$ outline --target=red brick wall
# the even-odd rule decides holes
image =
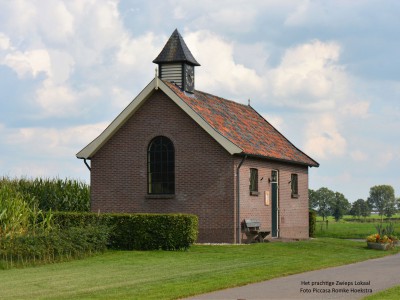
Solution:
[[[146,102],[92,158],[91,183],[91,209],[95,212],[175,213],[190,213],[199,216],[199,242],[234,242],[234,158],[214,140],[161,91],[156,91]],[[154,136],[164,135],[173,141],[175,149],[175,196],[171,199],[148,199],[147,194],[147,146]]]
[[[271,195],[271,185],[268,181],[271,177],[271,170],[279,170],[279,190],[278,194],[280,211],[279,216],[279,236],[283,238],[298,238],[296,239],[308,238],[308,167],[276,162],[267,161],[259,159],[247,158],[240,168],[240,220],[248,218],[252,218],[260,220],[263,228],[271,230],[271,199],[268,206],[265,205],[264,197],[266,190]],[[259,196],[250,195],[249,187],[250,183],[250,168],[254,168],[258,169],[258,184]],[[298,188],[299,198],[291,198],[291,187],[290,182],[292,173],[298,174]],[[236,157],[235,165],[239,164],[241,159]]]

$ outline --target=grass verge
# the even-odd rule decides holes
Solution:
[[[187,251],[109,251],[104,254],[82,260],[43,266],[34,268],[5,270],[0,271],[0,290],[2,299],[168,299],[174,299],[207,292],[307,271],[346,264],[384,256],[399,251],[399,249],[390,252],[369,250],[364,243],[334,239],[323,238],[306,241],[287,243],[270,243],[247,245],[233,245],[215,246],[195,245]]]
[[[391,288],[374,294],[363,298],[363,300],[398,300],[400,296],[400,285]]]

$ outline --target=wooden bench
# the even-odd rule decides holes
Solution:
[[[261,222],[255,219],[246,219],[241,222],[242,227],[242,232],[244,232],[247,238],[246,243],[260,242],[264,242],[264,240],[270,233],[270,231],[260,229],[261,225]]]

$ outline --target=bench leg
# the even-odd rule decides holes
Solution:
[[[269,235],[269,232],[263,232],[261,233],[260,233],[258,237],[259,241],[260,242],[264,242],[266,237]]]
[[[254,234],[246,234],[247,239],[246,239],[245,243],[248,244],[250,244],[256,242],[257,240],[258,235]]]

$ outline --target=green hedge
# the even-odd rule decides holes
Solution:
[[[311,210],[309,212],[309,237],[315,237],[316,225],[316,217],[317,215],[315,211]]]
[[[70,213],[54,212],[54,224],[58,224],[62,227],[79,226],[81,227],[89,225],[95,226],[98,225],[105,225],[111,228],[109,243],[109,247],[113,249],[128,250],[155,250],[159,249],[166,250],[179,250],[189,248],[191,244],[196,241],[198,233],[198,219],[196,215],[178,214],[127,214],[105,213],[101,214],[91,213]]]

